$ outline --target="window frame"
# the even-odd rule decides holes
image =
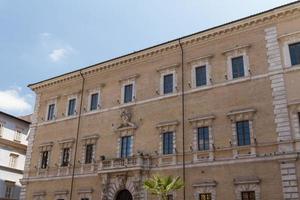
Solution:
[[[123,81],[121,88],[121,102],[122,104],[126,104],[133,103],[135,101],[136,97],[136,86],[135,79],[131,80],[133,79],[128,79],[130,80]],[[125,102],[125,98],[126,92],[125,90],[126,86],[130,86],[128,85],[132,85],[132,90],[131,101]]]
[[[168,132],[163,132],[162,135],[162,154],[165,155],[170,155],[174,154],[174,132],[172,131],[166,131]],[[165,141],[166,137],[164,136],[168,135],[167,141]],[[166,142],[168,142],[167,146],[165,146]],[[170,138],[171,135],[171,140]]]
[[[300,41],[298,42],[288,44],[289,51],[290,57],[291,66],[293,67],[294,66],[300,65],[300,62],[299,60],[299,63],[293,64],[292,61],[291,46],[294,45],[298,45],[299,47],[299,57],[300,55]],[[300,60],[300,58],[298,59]]]
[[[63,147],[62,150],[61,165],[59,166],[64,167],[66,167],[70,165],[70,158],[71,148],[69,147]],[[65,150],[68,149],[67,158],[65,158]]]
[[[41,152],[41,158],[40,169],[47,169],[49,166],[49,160],[50,152],[49,150],[45,150]],[[46,156],[44,154],[45,152]]]
[[[91,164],[93,163],[94,153],[94,147],[95,149],[94,145],[96,144],[86,144],[85,147],[85,151],[84,164]],[[91,149],[88,149],[88,147],[91,147]],[[91,154],[88,154],[89,153]]]
[[[20,143],[21,143],[22,139],[22,135],[23,131],[22,130],[17,128],[16,130],[15,128],[14,137],[14,141]]]
[[[197,128],[197,150],[200,151],[206,151],[210,150],[210,130],[209,126],[202,126]],[[202,139],[203,141],[201,145],[200,140],[200,133],[205,134],[205,132],[198,132],[201,130],[207,130],[207,137],[207,141],[204,140],[206,139]],[[201,149],[201,146],[202,144],[204,146]]]
[[[227,80],[237,80],[249,77],[250,75],[249,70],[250,72],[250,66],[249,61],[248,50],[251,46],[250,44],[248,45],[238,46],[238,47],[228,50],[222,53],[226,56],[227,56],[227,71],[226,76]],[[243,58],[244,76],[236,78],[233,78],[232,61],[232,59],[242,56]]]
[[[237,146],[247,146],[251,145],[251,132],[250,121],[248,120],[244,120],[240,121],[236,121],[236,134],[237,142]],[[239,124],[241,124],[242,122],[242,126],[243,132],[242,131],[243,142],[244,143],[240,144],[240,138],[239,127],[238,129]],[[249,137],[247,140],[246,135],[247,130],[245,130],[245,123],[247,123],[248,129],[248,137]],[[248,142],[250,143],[247,143]]]
[[[255,191],[241,191],[241,200],[251,200],[256,200],[256,196]],[[245,199],[244,199],[244,195],[242,194],[247,194],[248,197]],[[252,197],[253,197],[255,198],[253,199]],[[255,195],[253,196],[251,195]]]
[[[19,155],[14,153],[10,153],[9,158],[9,167],[13,168],[17,168],[17,163]]]
[[[70,95],[67,100],[66,113],[66,117],[70,117],[78,115],[77,114],[77,109],[78,99],[77,95]],[[74,113],[70,115],[69,113],[70,103],[71,100],[75,100],[74,111]]]
[[[290,52],[289,45],[297,43],[300,43],[300,34],[294,33],[290,34],[292,35],[284,36],[286,35],[279,37],[280,40],[284,40],[282,42],[282,50],[284,61],[284,68],[299,67],[300,67],[300,64],[294,65],[292,65],[291,56]]]
[[[174,69],[170,69],[162,71],[161,70],[160,77],[160,95],[169,95],[173,94],[177,92],[177,79],[176,70]],[[172,88],[172,92],[168,93],[164,93],[164,77],[168,75],[172,75],[171,74],[173,75],[172,84],[173,84]]]
[[[204,200],[212,200],[212,194],[207,192],[205,193],[199,193],[199,200],[202,200],[201,197],[202,195],[206,196],[204,197],[205,199]]]
[[[100,89],[94,89],[89,91],[88,104],[88,112],[94,112],[100,109],[101,109],[101,93]],[[97,105],[96,109],[91,109],[92,103],[92,95],[95,95],[93,94],[98,94]]]
[[[54,121],[56,118],[56,103],[49,103],[47,106],[46,122],[47,121]],[[53,106],[53,112],[51,116],[50,114],[50,107]]]
[[[133,139],[131,135],[127,136],[122,136],[120,139],[120,158],[127,158],[131,156],[132,156],[132,144],[133,146],[132,141]],[[123,147],[124,141],[125,139],[126,145],[125,143],[125,147]],[[129,144],[128,142],[129,140]],[[124,151],[125,149],[125,153]]]
[[[231,67],[232,79],[237,79],[245,77],[245,69],[244,65],[245,67],[244,57],[242,56],[235,56],[237,57],[232,57],[231,60]],[[237,66],[233,65],[235,64],[235,60],[238,60],[236,59],[241,59],[242,63],[241,62],[242,66]],[[238,67],[237,69],[238,73],[236,74],[235,75],[234,70],[235,72],[234,67]],[[240,67],[242,68],[242,73],[241,75]]]

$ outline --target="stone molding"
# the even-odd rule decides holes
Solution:
[[[78,189],[77,192],[79,197],[78,200],[80,200],[84,198],[89,198],[87,199],[92,200],[92,194],[94,190],[92,189],[94,188],[80,188],[82,189]]]
[[[259,178],[255,177],[238,177],[233,180],[235,187],[235,192],[236,200],[242,200],[241,193],[243,192],[250,191],[254,191],[255,193],[255,200],[261,200],[261,193],[260,182],[261,182]]]
[[[210,193],[211,195],[211,200],[216,200],[216,190],[217,182],[215,180],[209,179],[205,179],[207,180],[203,180],[192,185],[192,188],[193,186],[195,193],[194,191],[194,196],[195,200],[199,200],[199,195],[205,193]]]

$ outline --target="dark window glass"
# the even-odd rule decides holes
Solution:
[[[90,144],[86,145],[85,160],[85,164],[89,164],[92,163],[93,153],[93,144]]]
[[[44,151],[42,152],[41,165],[42,170],[43,169],[47,168],[48,164],[48,158],[49,152],[48,151]]]
[[[253,191],[246,191],[241,193],[242,197],[242,200],[255,200],[255,192]]]
[[[173,74],[167,74],[169,75],[164,75],[164,82],[163,86],[164,86],[163,88],[164,94],[172,93],[173,91]]]
[[[124,87],[124,103],[127,103],[132,101],[133,93],[133,85],[131,84],[127,85]]]
[[[163,154],[173,154],[173,132],[165,132],[167,133],[163,133]]]
[[[81,200],[89,200],[89,198],[81,198]]]
[[[244,72],[244,65],[243,56],[238,56],[240,57],[232,58],[232,77],[235,78],[243,77],[245,75]]]
[[[90,110],[96,110],[98,107],[98,100],[99,96],[98,98],[98,93],[93,94],[91,95]]]
[[[173,200],[173,195],[172,194],[168,194],[167,196],[167,200]]]
[[[77,99],[71,99],[69,100],[68,111],[68,116],[74,115],[75,114],[76,100]]]
[[[237,134],[238,146],[249,145],[250,145],[250,134],[249,121],[241,121],[236,123]]]
[[[299,127],[300,125],[300,112],[298,112],[298,117]]]
[[[300,42],[292,44],[290,44],[289,47],[291,62],[292,65],[296,65],[300,64]]]
[[[203,194],[199,194],[199,200],[211,200],[212,199],[211,194],[212,193],[201,193]]]
[[[53,120],[55,116],[54,117],[55,104],[50,104],[48,108],[48,113],[47,120]]]
[[[195,70],[196,76],[196,86],[202,86],[207,84],[206,70],[206,66],[199,66],[201,67],[197,67]]]
[[[68,166],[69,164],[70,149],[71,148],[64,148],[63,151],[62,159],[61,166]]]
[[[131,136],[124,136],[126,137],[122,137],[121,140],[121,158],[125,158],[130,156],[131,154]]]
[[[198,150],[202,151],[205,150],[209,150],[209,128],[207,127],[202,127],[198,128]]]

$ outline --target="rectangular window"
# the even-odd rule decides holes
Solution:
[[[291,62],[292,67],[293,65],[297,65],[300,64],[300,42],[292,44],[289,45],[289,47],[290,56]]]
[[[0,123],[0,137],[2,137],[3,131],[3,124]]]
[[[53,120],[55,117],[54,113],[55,115],[55,104],[50,104],[48,107],[48,113],[47,120]]]
[[[236,78],[243,77],[245,76],[244,67],[244,63],[243,56],[238,56],[240,57],[236,57],[231,59],[232,63],[232,75],[233,79]]]
[[[198,150],[200,151],[209,150],[209,127],[202,127],[198,128]]]
[[[48,160],[49,152],[47,151],[43,151],[41,157],[42,155],[41,162],[41,167],[42,169],[46,169],[48,165]]]
[[[61,166],[68,166],[69,164],[70,150],[70,148],[63,148],[62,153],[62,157]]]
[[[237,138],[238,142],[238,146],[250,145],[250,132],[249,121],[238,121],[240,122],[236,122]]]
[[[99,94],[97,93],[93,93],[95,94],[91,94],[90,107],[91,112],[92,110],[96,110],[98,107],[98,100],[99,96],[98,98]]]
[[[298,116],[299,128],[300,126],[300,112],[298,112]]]
[[[71,99],[69,100],[68,109],[68,116],[70,116],[74,115],[76,110],[75,111],[76,107],[76,99],[74,98],[75,99]]]
[[[95,145],[91,144],[87,144],[89,145],[86,145],[85,158],[85,164],[89,164],[92,163],[93,155],[93,146]]]
[[[121,140],[121,158],[125,158],[130,156],[131,154],[131,141],[132,137],[130,136],[124,136],[126,137],[122,137]]]
[[[165,94],[172,93],[173,91],[173,74],[167,74],[169,75],[164,75],[163,80],[163,93]]]
[[[17,161],[18,155],[14,154],[10,154],[9,163],[9,167],[14,168],[16,168]]]
[[[7,199],[11,199],[13,194],[13,191],[15,183],[14,182],[6,181],[5,180],[6,184],[5,193],[5,198]]]
[[[22,134],[20,130],[16,130],[14,136],[14,141],[19,142],[21,142],[21,138]]]
[[[167,196],[167,200],[173,200],[173,195],[172,194],[168,194]]]
[[[128,84],[130,85],[125,85],[124,88],[124,103],[132,102],[133,98],[133,84]]]
[[[165,132],[167,133],[163,133],[163,154],[173,154],[173,132]]]
[[[199,194],[199,200],[211,200],[212,199],[211,194],[212,193],[201,193],[203,194]]]
[[[81,200],[89,200],[89,198],[81,198]]]
[[[205,65],[203,66],[197,67],[195,68],[196,78],[196,85],[197,87],[206,85],[207,83],[206,71],[206,67]]]
[[[255,192],[253,191],[245,191],[241,193],[242,199],[243,200],[255,200]]]

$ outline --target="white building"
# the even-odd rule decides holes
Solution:
[[[21,187],[20,180],[23,176],[23,173],[25,161],[27,144],[27,137],[28,135],[30,122],[29,122],[24,119],[19,118],[0,111],[0,200],[8,200],[19,199],[20,191]]]

